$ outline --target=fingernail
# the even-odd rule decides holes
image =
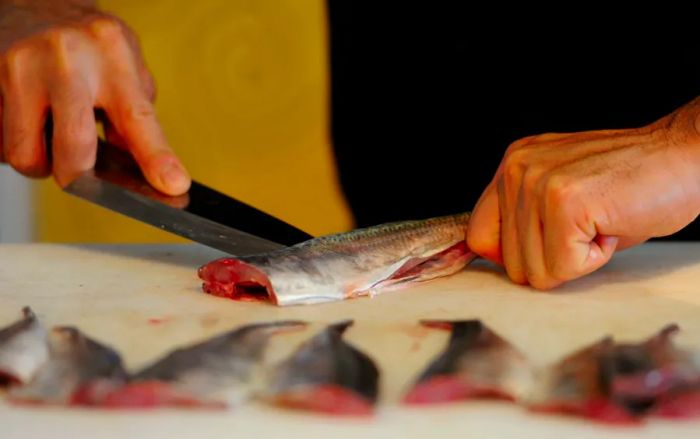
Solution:
[[[163,186],[172,194],[180,194],[186,191],[189,185],[189,177],[186,171],[177,163],[170,163],[161,171],[160,176]]]

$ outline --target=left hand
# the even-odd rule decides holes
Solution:
[[[548,289],[596,270],[609,261],[615,251],[640,243],[650,238],[672,234],[690,223],[700,212],[700,98],[666,117],[646,127],[635,129],[595,131],[567,134],[544,134],[519,140],[509,147],[492,181],[480,198],[473,212],[467,236],[467,243],[473,251],[488,259],[504,265],[510,279],[519,284],[528,283],[537,289]]]

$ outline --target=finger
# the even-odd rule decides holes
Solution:
[[[158,190],[169,195],[180,195],[188,190],[190,183],[190,178],[183,166],[168,144],[156,117],[154,107],[142,90],[138,81],[130,81],[126,80],[115,84],[109,105],[105,107],[108,117],[124,140],[127,147],[139,164],[147,180]]]
[[[615,251],[621,251],[635,246],[643,243],[647,241],[650,237],[619,237],[617,246]]]
[[[4,158],[3,145],[3,128],[4,124],[3,119],[3,108],[2,97],[0,94],[0,163],[4,163],[5,162]]]
[[[495,263],[502,265],[502,260],[500,240],[500,218],[498,198],[498,194],[494,183],[491,183],[483,193],[475,206],[471,215],[467,232],[467,243],[471,251]]]
[[[571,280],[595,271],[609,261],[613,254],[619,240],[612,236],[599,235],[594,222],[589,221],[585,209],[585,202],[572,186],[568,185],[563,180],[552,178],[544,185],[549,186],[543,197],[544,203],[544,222],[548,228],[544,236],[545,250],[545,262],[548,272],[557,279],[563,281]]]
[[[75,78],[67,81],[54,88],[50,95],[54,127],[53,136],[53,174],[59,185],[63,187],[67,185],[79,174],[94,167],[96,157],[97,139],[97,131],[93,108],[94,98],[84,81]]]
[[[561,283],[550,276],[545,264],[544,247],[544,235],[543,226],[539,212],[539,208],[536,204],[538,200],[532,190],[538,178],[534,170],[527,170],[523,180],[523,186],[519,194],[518,207],[516,211],[516,220],[518,231],[521,258],[526,278],[529,284],[538,289],[549,289]]]
[[[40,92],[39,86],[33,84],[27,87],[12,87],[4,94],[3,134],[4,160],[16,170],[24,175],[31,177],[44,177],[51,173],[47,158],[43,126],[46,118],[46,101]]]
[[[524,271],[520,249],[519,236],[516,220],[516,212],[515,212],[519,190],[518,183],[513,182],[518,178],[506,172],[497,185],[498,189],[499,207],[501,218],[501,240],[502,254],[504,266],[509,277],[514,282],[520,284],[526,284],[526,277]]]

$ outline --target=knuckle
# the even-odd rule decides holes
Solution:
[[[546,181],[544,188],[546,200],[554,206],[559,206],[568,204],[577,200],[579,191],[577,185],[569,178],[559,175],[552,175]]]
[[[516,149],[507,153],[504,158],[503,169],[503,173],[507,184],[511,184],[516,183],[523,174],[527,166],[529,160],[530,154],[527,150],[521,149]]]
[[[536,136],[526,136],[528,137],[521,138],[511,143],[507,149],[507,153],[510,152],[518,150],[522,148],[533,141],[534,140]]]
[[[524,172],[522,179],[522,187],[527,191],[531,193],[537,190],[544,172],[541,168],[535,165],[527,167]]]
[[[4,80],[11,86],[15,85],[21,81],[29,61],[33,57],[34,48],[26,43],[22,42],[13,45],[6,49],[2,55],[2,75]]]
[[[533,143],[540,142],[549,142],[560,139],[563,135],[559,133],[555,133],[549,132],[548,133],[544,133],[536,135],[531,137]]]
[[[94,37],[100,41],[110,44],[119,42],[125,39],[125,33],[123,24],[117,18],[109,16],[102,16],[92,19],[88,26],[89,30]]]
[[[62,54],[70,51],[75,47],[77,40],[76,30],[64,27],[59,27],[57,28],[53,28],[45,31],[43,37],[49,47],[60,54]]]

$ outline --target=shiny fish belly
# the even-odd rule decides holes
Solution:
[[[25,384],[31,380],[48,358],[49,354],[47,335],[45,330],[29,306],[22,309],[23,318],[7,327],[0,329],[0,384]]]
[[[265,300],[281,306],[326,302],[373,294],[413,282],[423,281],[456,273],[476,257],[466,246],[465,238],[469,217],[467,213],[419,221],[410,221],[387,224],[336,235],[316,238],[291,247],[260,255],[238,258],[227,258],[216,260],[200,268],[198,273],[203,282],[203,291],[215,295],[240,300]]]
[[[25,386],[14,389],[9,393],[11,401],[21,403],[38,403],[68,405],[92,405],[97,403],[105,393],[126,383],[127,373],[122,364],[121,358],[116,351],[88,337],[76,328],[70,327],[56,327],[49,333],[49,358],[38,371],[33,379]]]

